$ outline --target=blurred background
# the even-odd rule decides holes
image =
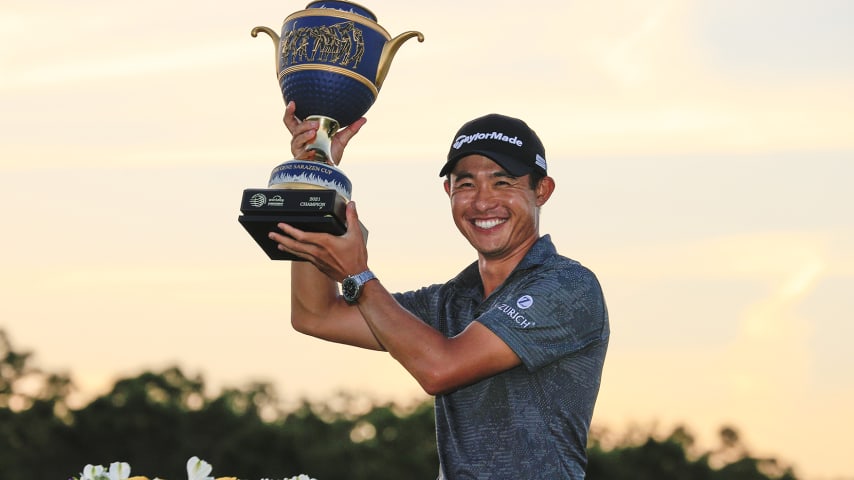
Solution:
[[[611,315],[612,338],[594,423],[619,431],[637,424],[667,432],[677,425],[690,425],[700,445],[716,443],[721,425],[736,425],[753,453],[787,459],[806,480],[854,478],[849,436],[854,426],[854,323],[854,222],[852,218],[854,161],[854,4],[843,0],[683,0],[575,2],[433,1],[429,5],[376,0],[364,3],[392,36],[407,30],[421,30],[425,43],[410,40],[398,51],[380,95],[341,166],[352,180],[361,219],[370,231],[370,265],[392,292],[447,280],[476,258],[454,227],[438,172],[456,128],[475,116],[496,111],[525,119],[542,137],[557,190],[543,212],[541,232],[551,234],[560,252],[589,266],[602,282]],[[271,382],[285,399],[321,401],[343,391],[383,401],[418,402],[427,397],[390,356],[325,343],[293,333],[289,326],[289,265],[269,260],[237,222],[242,189],[265,186],[271,169],[289,157],[288,135],[281,121],[284,105],[276,82],[272,41],[248,35],[256,24],[278,29],[284,17],[308,3],[260,1],[232,5],[198,2],[6,1],[0,5],[0,126],[0,326],[19,348],[33,351],[39,367],[68,373],[76,386],[71,403],[81,406],[110,390],[116,379],[175,365],[204,375],[211,390],[253,381]]]

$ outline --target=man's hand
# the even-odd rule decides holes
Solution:
[[[292,253],[310,262],[331,279],[338,282],[348,276],[367,270],[367,252],[365,239],[358,218],[355,203],[349,202],[346,210],[347,232],[339,236],[323,233],[306,232],[284,223],[277,224],[283,233],[271,232],[268,237],[277,242],[280,250]]]
[[[292,135],[291,146],[292,155],[295,159],[310,160],[315,157],[315,152],[307,150],[307,146],[311,144],[315,139],[319,125],[317,121],[302,121],[295,116],[296,104],[291,100],[287,105],[283,120],[287,128]],[[339,164],[342,158],[344,150],[352,137],[356,134],[366,122],[366,118],[362,117],[348,126],[337,131],[331,138],[331,148],[332,160],[335,165]]]

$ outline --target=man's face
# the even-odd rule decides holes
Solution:
[[[529,175],[514,177],[488,158],[480,155],[469,155],[459,160],[445,183],[445,189],[450,198],[453,218],[459,230],[482,257],[492,259],[523,255],[538,238],[539,207],[548,199],[553,187],[553,181],[548,177],[533,191],[529,185]]]

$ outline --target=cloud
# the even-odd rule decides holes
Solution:
[[[77,84],[95,81],[108,81],[126,78],[139,79],[143,77],[211,67],[219,67],[244,61],[250,49],[247,45],[234,42],[223,42],[185,46],[164,50],[130,52],[86,60],[67,60],[10,71],[0,79],[0,90],[38,89],[60,86],[67,88]]]
[[[827,325],[836,320],[816,318],[817,313],[803,307],[832,278],[854,277],[854,263],[846,257],[851,253],[834,249],[838,238],[851,238],[851,231],[806,233],[772,232],[727,236],[688,243],[632,249],[631,255],[607,255],[614,263],[599,265],[598,274],[609,281],[615,308],[613,313],[614,335],[599,407],[599,421],[622,422],[654,417],[665,423],[686,423],[697,430],[702,444],[710,445],[718,428],[727,423],[746,430],[747,446],[762,445],[762,454],[775,455],[789,461],[803,462],[806,458],[798,446],[799,438],[809,438],[821,424],[824,438],[845,437],[852,420],[839,417],[845,409],[821,409],[806,417],[803,410],[821,390],[811,369],[816,360],[815,339],[817,325]],[[653,301],[684,305],[674,325],[666,328],[658,316],[622,292],[647,284],[662,286],[669,279],[687,287],[674,292],[658,289],[661,297]],[[708,331],[700,322],[718,322],[724,329],[729,315],[736,319],[733,338],[707,338],[699,344],[691,340],[692,331]],[[651,338],[668,338],[667,343],[655,343],[655,349],[630,347],[634,321],[645,322],[643,328]],[[722,295],[715,288],[746,290],[749,295]],[[809,464],[809,470],[833,472],[833,466]],[[708,309],[720,313],[710,317],[702,314]],[[852,392],[839,391],[835,394],[850,397]]]

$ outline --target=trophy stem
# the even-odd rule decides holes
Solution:
[[[318,161],[323,161],[331,165],[337,165],[332,158],[331,149],[331,142],[332,138],[338,130],[340,126],[338,121],[329,117],[318,115],[307,116],[306,121],[310,120],[319,122],[319,125],[316,136],[315,141],[306,147],[308,151],[314,151]]]

